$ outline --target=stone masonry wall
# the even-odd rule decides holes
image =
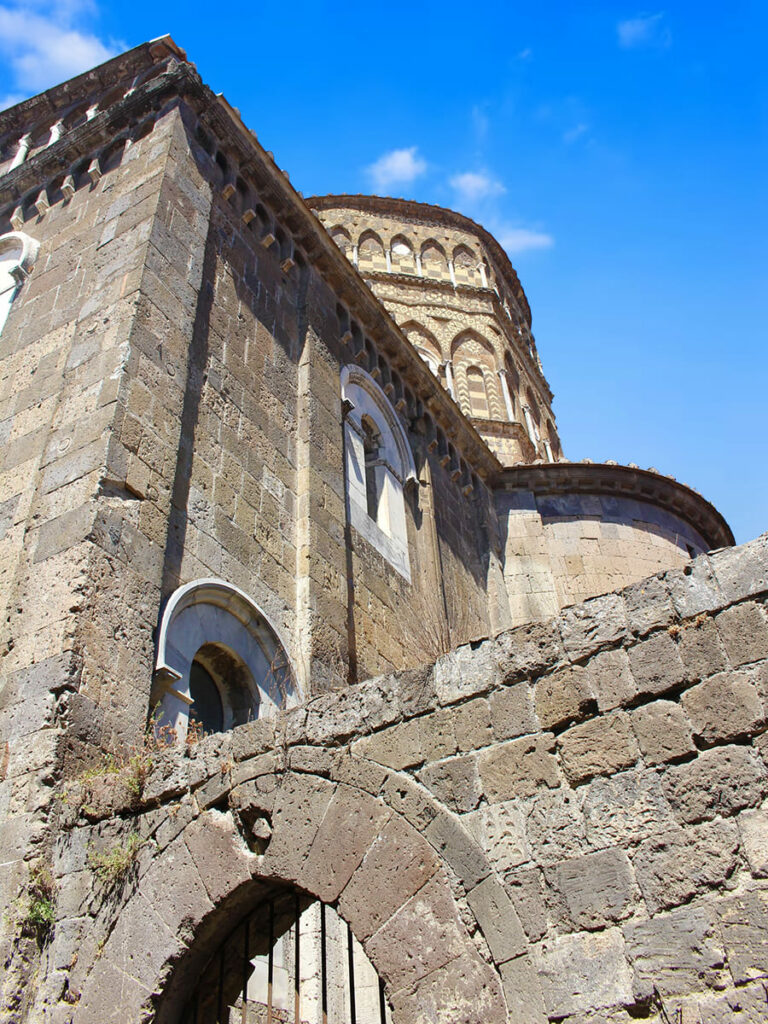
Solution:
[[[496,507],[500,518],[505,550],[504,572],[512,620],[516,624],[549,617],[564,607],[603,593],[607,593],[670,567],[681,567],[693,555],[705,551],[708,547],[698,532],[681,518],[662,508],[640,500],[597,494],[541,495],[525,491],[509,492],[501,491],[496,494]]]
[[[766,1019],[768,966],[768,749],[765,742],[768,689],[768,535],[747,545],[700,556],[689,565],[565,610],[560,616],[457,649],[423,670],[379,677],[284,713],[274,722],[253,722],[185,751],[158,752],[138,798],[118,774],[50,781],[65,797],[50,816],[57,924],[42,951],[36,982],[4,1020],[79,1022],[173,1021],[217,934],[228,931],[270,879],[287,882],[339,907],[383,980],[396,1023],[436,1021],[595,1024],[681,1020],[686,1024],[755,1024]],[[94,855],[124,848],[133,835],[142,840],[129,874],[111,888],[94,876]],[[31,939],[15,938],[15,956]]]

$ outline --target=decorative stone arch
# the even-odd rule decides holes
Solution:
[[[459,244],[454,248],[452,262],[456,284],[473,285],[480,284],[481,280],[479,269],[480,259],[477,253],[465,244]]]
[[[393,273],[415,274],[417,270],[415,253],[413,244],[404,234],[396,234],[392,239],[390,245],[390,253],[391,269]]]
[[[369,229],[362,232],[358,240],[358,263],[362,269],[372,270],[378,272],[386,272],[388,268],[388,259],[385,253],[385,248],[381,237],[375,232]]]
[[[404,489],[409,482],[417,480],[414,459],[406,434],[394,409],[383,391],[372,377],[358,365],[345,365],[341,373],[341,397],[346,409],[345,424],[345,445],[347,512],[351,525],[376,548],[399,573],[410,582],[410,569],[405,512]]]
[[[73,1024],[137,1024],[151,1013],[156,1024],[179,1024],[184,1003],[224,931],[229,932],[277,883],[334,906],[361,944],[384,985],[396,1024],[504,1024],[524,1009],[529,1024],[546,1024],[540,986],[527,961],[528,944],[511,900],[489,866],[480,846],[454,815],[428,797],[411,779],[385,768],[382,788],[370,786],[372,763],[344,753],[343,783],[321,774],[264,769],[265,754],[241,762],[238,771],[248,782],[218,788],[216,805],[195,817],[151,860],[145,859],[134,889],[117,914],[117,922],[81,987],[81,996],[73,1012]],[[269,820],[271,831],[264,853],[248,849],[255,822]],[[482,956],[465,923],[473,918],[486,943]],[[448,876],[455,875],[468,898],[461,909]],[[416,796],[415,808],[429,803],[430,813],[413,818],[407,807]],[[109,986],[111,979],[120,984],[121,997],[117,1006]],[[154,941],[145,943],[149,920]]]
[[[442,277],[447,275],[447,256],[444,248],[436,239],[430,238],[423,242],[420,250],[420,254],[422,265],[425,275],[430,276]]]
[[[330,237],[347,256],[352,248],[352,241],[349,232],[341,225],[335,225],[329,229]]]
[[[294,705],[298,698],[296,679],[283,644],[269,618],[245,592],[221,579],[203,578],[179,587],[165,604],[160,619],[152,697],[153,706],[159,708],[159,727],[167,725],[174,729],[180,742],[186,739],[190,716],[201,703],[220,704],[220,728],[226,730],[255,718],[272,717],[277,709]],[[200,722],[211,731],[221,731],[203,720],[202,708],[198,708]]]
[[[0,334],[10,313],[11,306],[19,290],[32,270],[39,250],[39,244],[24,233],[14,231],[0,236]]]
[[[416,321],[411,320],[402,325],[401,329],[420,356],[427,364],[435,376],[439,376],[439,371],[442,361],[442,353],[438,342],[433,334]]]
[[[480,417],[498,420],[506,419],[506,415],[500,391],[497,369],[497,358],[492,344],[485,338],[473,331],[464,331],[454,339],[451,347],[458,402],[467,415],[476,416],[480,397],[473,388],[473,376],[477,379],[481,378],[484,392],[484,402],[487,403],[488,415]]]

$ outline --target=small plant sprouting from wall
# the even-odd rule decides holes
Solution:
[[[141,740],[129,747],[104,753],[100,761],[79,775],[64,791],[64,802],[77,805],[86,815],[98,818],[103,817],[110,803],[122,804],[124,809],[135,807],[140,803],[146,783],[158,753],[174,746],[176,742],[175,731],[168,727],[157,728],[156,717],[153,715]]]
[[[139,852],[146,842],[136,831],[132,831],[121,841],[104,851],[88,850],[88,864],[101,882],[109,889],[114,889],[122,885],[128,878],[137,862]]]
[[[30,869],[30,877],[26,892],[17,902],[19,913],[21,934],[35,938],[41,948],[51,935],[55,924],[55,911],[56,889],[54,878],[49,867],[42,862],[38,862]]]

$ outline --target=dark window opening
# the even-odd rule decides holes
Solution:
[[[199,661],[195,660],[191,664],[190,677],[190,695],[193,701],[190,711],[190,719],[198,724],[205,733],[213,733],[223,731],[224,725],[224,717],[222,701],[218,688],[212,677],[205,667]]]
[[[379,454],[379,438],[375,426],[368,418],[364,418],[362,422],[364,434],[365,474],[367,509],[368,514],[375,522],[378,518],[380,492],[376,472]]]

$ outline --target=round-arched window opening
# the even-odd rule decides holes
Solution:
[[[189,687],[191,700],[190,718],[198,722],[204,733],[220,732],[259,718],[260,693],[250,670],[233,650],[220,643],[208,643],[198,648],[190,667]]]
[[[192,702],[189,715],[190,719],[204,734],[219,732],[224,728],[224,716],[222,700],[217,686],[209,672],[196,658],[192,663],[190,673],[190,695]]]
[[[207,733],[228,730],[258,718],[274,716],[277,709],[295,705],[298,695],[296,680],[285,648],[266,616],[244,592],[222,580],[202,579],[184,585],[171,595],[161,615],[155,673],[150,703],[157,711],[158,728],[170,727],[181,744],[187,739],[189,721],[196,723],[194,731]]]

